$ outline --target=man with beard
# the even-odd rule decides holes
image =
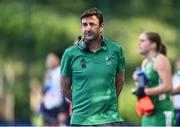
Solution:
[[[124,80],[125,62],[122,48],[121,46],[102,36],[104,26],[103,21],[103,16],[101,12],[96,8],[92,8],[82,13],[81,18],[81,29],[83,34],[77,43],[70,47],[66,49],[63,55],[61,63],[61,84],[62,90],[64,94],[68,99],[72,101],[72,112],[71,125],[74,126],[120,126],[123,120],[121,116],[118,112],[118,96],[122,89]]]

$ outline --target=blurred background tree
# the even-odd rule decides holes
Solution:
[[[44,63],[45,58],[48,52],[53,49],[58,49],[62,51],[68,46],[73,44],[77,37],[77,36],[81,34],[80,27],[80,13],[89,8],[96,7],[100,9],[104,13],[105,19],[105,28],[104,35],[114,41],[118,42],[123,46],[125,53],[127,66],[125,87],[120,98],[119,108],[127,123],[134,124],[139,124],[139,119],[136,115],[134,106],[136,98],[131,94],[131,90],[134,84],[131,78],[132,73],[137,66],[140,65],[142,58],[137,51],[137,42],[139,34],[144,31],[154,31],[159,32],[168,49],[168,56],[172,63],[180,56],[178,49],[180,45],[178,42],[179,38],[180,16],[178,13],[180,10],[180,4],[179,0],[140,0],[136,1],[132,0],[93,0],[89,1],[83,0],[25,0],[0,0],[0,77],[0,86],[11,86],[6,88],[4,94],[0,94],[0,98],[4,98],[5,95],[11,93],[12,97],[14,97],[14,114],[8,119],[11,121],[26,121],[30,120],[31,113],[29,113],[29,83],[34,79],[40,82],[39,85],[42,85],[45,68]],[[10,77],[14,74],[14,80],[9,82],[7,79],[1,77]],[[7,120],[9,120],[2,115],[0,118]],[[11,69],[4,69],[8,66]]]

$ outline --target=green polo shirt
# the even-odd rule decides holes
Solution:
[[[72,78],[72,100],[73,106],[72,113],[71,124],[86,125],[95,125],[123,121],[123,120],[118,111],[118,102],[116,92],[116,87],[115,83],[116,79],[116,73],[121,72],[125,70],[125,62],[122,47],[109,40],[104,38],[97,52],[85,51],[81,49],[79,45],[85,42],[81,41],[77,44],[74,45],[66,49],[63,55],[61,63],[61,75]]]

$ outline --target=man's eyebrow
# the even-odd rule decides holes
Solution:
[[[86,22],[81,23],[85,25],[89,23]]]

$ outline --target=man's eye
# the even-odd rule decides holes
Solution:
[[[95,24],[93,23],[88,24],[91,26],[95,26]]]
[[[139,41],[143,42],[146,40],[142,39]]]
[[[82,26],[87,26],[87,23],[83,23]]]

